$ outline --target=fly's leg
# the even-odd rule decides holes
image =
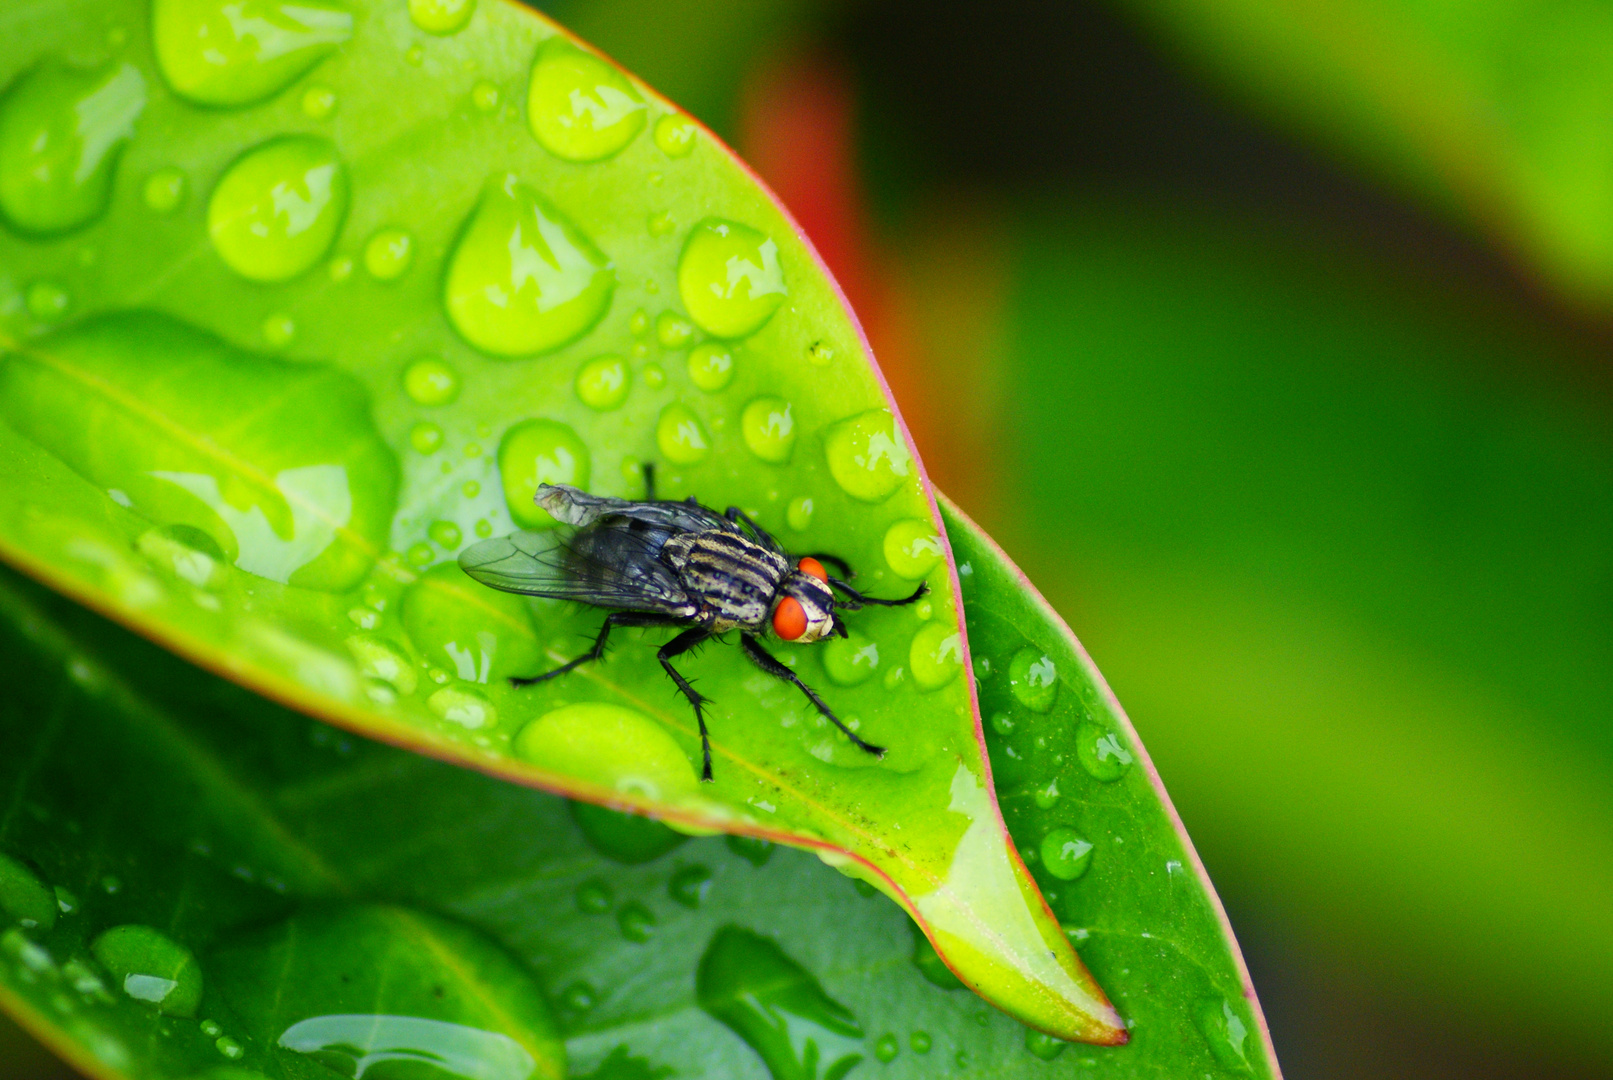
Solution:
[[[680,621],[663,616],[629,612],[613,612],[607,616],[591,649],[586,653],[554,669],[533,677],[511,677],[509,681],[516,687],[537,684],[565,674],[585,663],[601,659],[612,627],[637,627],[681,624]]]
[[[845,606],[854,610],[866,605],[889,607],[899,607],[914,603],[929,592],[928,583],[921,583],[913,593],[905,598],[885,599],[866,596],[853,589],[845,582],[835,578],[829,578],[829,585],[846,595],[847,600],[842,602]]]
[[[655,490],[655,475],[653,462],[646,462],[643,466],[643,475],[645,487],[645,500],[651,502],[656,501]]]
[[[867,743],[841,721],[820,697],[791,670],[773,656],[751,635],[745,633],[741,639],[743,648],[749,658],[766,673],[799,688],[815,708],[844,733],[856,746],[869,753],[882,757],[885,752],[884,748]]]
[[[709,737],[702,708],[709,700],[697,692],[689,682],[669,663],[672,658],[697,646],[713,636],[710,630],[702,626],[694,626],[685,630],[658,651],[657,656],[662,666],[691,705],[696,716],[702,744],[703,765],[702,770],[702,781],[711,782],[713,778]]]
[[[729,506],[725,512],[725,517],[734,524],[748,527],[756,538],[766,545],[776,548],[780,547],[776,540],[764,529],[755,523],[743,510],[736,506]]]
[[[823,564],[829,565],[846,578],[853,578],[857,575],[846,561],[836,556],[820,553],[809,553],[801,558],[812,558]]]

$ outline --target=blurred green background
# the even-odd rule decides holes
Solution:
[[[935,0],[555,0],[542,6],[729,137],[797,213],[856,304],[935,480],[1007,546],[1080,635],[1132,714],[1225,901],[1252,968],[1289,1078],[1613,1077],[1613,77],[1613,9],[1581,3],[1394,4],[1362,0],[1002,0],[990,6]],[[15,1032],[0,1027],[0,1061],[27,1054]],[[50,1076],[44,1062],[7,1075]]]

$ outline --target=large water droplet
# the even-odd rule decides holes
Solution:
[[[678,268],[680,294],[687,312],[700,327],[715,337],[732,339],[748,336],[765,324],[782,304],[787,292],[775,242],[757,229],[729,221],[709,217],[694,228],[685,243]]]
[[[588,802],[572,801],[570,806],[573,819],[593,847],[606,857],[618,862],[634,865],[650,862],[687,841],[688,837],[676,832],[660,822],[643,816],[621,813]]]
[[[529,676],[541,670],[544,662],[528,614],[526,601],[519,596],[486,588],[472,580],[455,563],[443,563],[426,572],[402,594],[401,615],[404,628],[419,654],[432,664],[442,666],[464,681],[482,683],[514,676]]]
[[[875,409],[839,421],[829,427],[825,434],[825,450],[831,473],[839,486],[855,499],[872,503],[881,502],[897,490],[913,471],[911,454],[896,428],[894,416],[886,409]]]
[[[697,975],[697,998],[702,1009],[727,1026],[755,1050],[776,1080],[815,1080],[821,1062],[824,1077],[842,1077],[862,1059],[863,1029],[848,1008],[828,996],[816,979],[771,940],[739,927],[727,926],[716,932],[701,959]]]
[[[619,355],[607,354],[588,361],[579,370],[574,385],[579,398],[590,407],[602,411],[614,410],[626,401],[629,387],[628,374],[625,360]]]
[[[243,277],[260,282],[284,282],[310,269],[325,257],[338,233],[348,206],[349,185],[346,171],[330,142],[307,135],[275,138],[245,153],[230,166],[212,193],[208,208],[208,229],[213,246],[224,262]]]
[[[548,151],[565,160],[582,162],[603,160],[621,151],[641,132],[646,122],[646,106],[640,94],[620,71],[593,54],[583,51],[558,34],[541,47],[533,67],[528,96],[529,124],[534,135]]]
[[[273,580],[314,589],[344,591],[361,581],[386,541],[398,486],[397,463],[372,424],[366,391],[348,375],[316,363],[291,364],[236,348],[162,314],[133,312],[98,317],[55,334],[35,349],[12,355],[0,370],[0,416],[103,489],[117,489],[134,511],[156,522],[187,525],[205,532],[236,567]]]
[[[1047,832],[1039,848],[1042,865],[1048,873],[1062,880],[1077,880],[1087,871],[1094,846],[1071,829],[1059,828]]]
[[[1248,1072],[1250,1068],[1247,1046],[1250,1030],[1238,1011],[1225,998],[1214,998],[1202,1002],[1196,1010],[1195,1020],[1217,1062],[1224,1067],[1239,1072]]]
[[[590,478],[590,455],[586,446],[570,427],[555,421],[535,419],[514,425],[503,435],[498,452],[498,464],[505,497],[512,521],[526,529],[552,528],[557,522],[548,512],[535,504],[534,499],[538,487],[543,484],[567,484],[586,489]]]
[[[905,519],[896,522],[887,530],[883,543],[883,552],[887,563],[900,577],[915,581],[924,578],[941,561],[943,550],[939,536],[931,522],[918,519]]]
[[[54,925],[58,911],[56,897],[28,866],[0,852],[0,912],[26,927],[48,931]]]
[[[776,397],[759,397],[748,403],[743,411],[741,419],[741,431],[747,446],[755,456],[768,463],[781,464],[789,460],[795,442],[796,434],[790,403]]]
[[[220,993],[258,1045],[308,1056],[308,1064],[284,1057],[290,1075],[305,1075],[309,1065],[321,1065],[344,1077],[515,1080],[564,1075],[564,1053],[544,999],[528,974],[496,945],[469,928],[408,908],[357,905],[308,910],[276,925],[239,936],[213,954]]]
[[[91,953],[128,996],[153,1006],[163,1013],[187,1017],[194,1016],[202,995],[202,972],[191,952],[160,931],[141,925],[122,925],[103,932],[91,944]]]
[[[153,44],[163,76],[178,95],[203,105],[238,106],[261,100],[286,87],[353,34],[353,15],[330,0],[154,0],[152,10]]]
[[[694,465],[705,459],[710,451],[710,437],[694,412],[683,404],[674,402],[663,409],[658,419],[656,431],[657,444],[663,457],[671,463],[681,465]]]
[[[716,393],[725,388],[732,380],[734,372],[734,359],[731,351],[725,344],[717,342],[705,342],[691,350],[687,363],[689,377],[696,387],[708,393]]]
[[[427,701],[428,708],[441,719],[470,731],[484,730],[492,727],[497,721],[497,711],[492,702],[484,695],[465,685],[445,686],[431,694]]]
[[[522,728],[512,744],[517,757],[554,771],[591,781],[613,791],[670,802],[695,796],[699,782],[687,754],[663,728],[638,711],[610,704],[586,702],[565,706],[550,712]]]
[[[126,63],[85,71],[47,59],[16,80],[0,100],[0,216],[20,232],[50,235],[78,228],[100,216],[108,205],[117,158],[134,133],[134,124],[146,104],[146,82],[136,67]]]
[[[1053,660],[1038,649],[1028,646],[1017,651],[1011,659],[1009,667],[1010,684],[1014,697],[1029,709],[1039,713],[1047,713],[1052,707],[1058,694],[1058,680],[1056,667]]]
[[[696,864],[679,869],[671,878],[668,885],[669,896],[682,906],[692,909],[700,907],[709,891],[713,875],[711,870],[704,866]]]
[[[910,669],[915,683],[921,691],[932,691],[945,686],[953,680],[962,664],[962,648],[961,637],[955,624],[947,622],[933,622],[921,627],[912,640],[909,653]]]
[[[1077,756],[1084,770],[1101,782],[1111,782],[1120,778],[1129,768],[1133,761],[1133,756],[1120,742],[1119,737],[1094,721],[1086,721],[1079,725],[1076,736],[1076,746]]]
[[[832,638],[821,647],[822,662],[830,680],[841,686],[855,686],[869,679],[878,668],[880,660],[878,645],[856,631],[850,631],[846,638]]]
[[[730,834],[724,838],[726,846],[735,854],[759,868],[767,863],[776,849],[776,845],[771,841],[758,837]]]
[[[595,245],[541,196],[510,173],[490,181],[452,256],[445,284],[445,301],[450,319],[466,340],[482,351],[497,356],[518,356],[549,352],[579,338],[598,323],[608,309],[615,282],[611,264]]]
[[[440,36],[456,33],[467,25],[475,10],[476,0],[409,0],[410,16],[415,25],[425,32]]]
[[[427,406],[436,406],[450,403],[456,399],[460,390],[460,382],[457,372],[442,360],[434,357],[427,357],[414,361],[404,372],[404,387],[407,394],[416,403]]]
[[[353,635],[346,639],[346,644],[357,664],[361,675],[384,682],[403,695],[413,693],[418,683],[418,675],[414,666],[401,648],[390,641],[369,635]]]

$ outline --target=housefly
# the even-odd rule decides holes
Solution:
[[[647,499],[636,501],[590,495],[568,484],[540,485],[534,500],[566,528],[539,532],[520,532],[480,542],[460,553],[459,566],[476,581],[507,592],[578,602],[609,610],[591,650],[539,676],[510,679],[518,687],[553,679],[602,657],[612,628],[670,626],[683,629],[656,653],[661,665],[694,710],[702,742],[703,780],[712,780],[711,750],[703,709],[708,702],[672,664],[672,659],[727,631],[738,630],[742,652],[763,671],[798,688],[811,704],[861,749],[878,757],[885,752],[848,728],[813,689],[769,652],[759,639],[769,631],[784,641],[808,643],[848,632],[838,612],[870,605],[899,606],[914,603],[928,590],[922,583],[912,595],[895,600],[865,596],[825,570],[825,563],[847,578],[854,576],[844,560],[825,554],[794,556],[736,506],[721,515],[691,497],[684,501],[655,500],[652,468],[645,467]]]

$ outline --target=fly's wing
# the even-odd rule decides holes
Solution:
[[[715,529],[730,532],[736,531],[735,526],[724,517],[694,502],[634,501],[589,494],[569,485],[539,485],[534,501],[558,521],[583,528],[619,517],[671,533],[704,531]]]
[[[626,529],[595,525],[567,537],[555,531],[519,532],[477,543],[460,553],[458,563],[466,573],[479,582],[504,591],[619,609],[659,612],[681,617],[695,610],[671,570],[656,558],[659,542]]]

